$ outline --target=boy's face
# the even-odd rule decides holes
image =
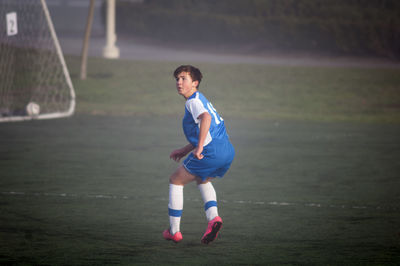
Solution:
[[[186,98],[190,97],[197,89],[198,81],[193,81],[189,73],[187,72],[182,72],[178,74],[176,78],[176,86],[178,93]]]

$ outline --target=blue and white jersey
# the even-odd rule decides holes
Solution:
[[[210,128],[205,141],[204,146],[205,147],[215,139],[228,140],[228,136],[225,128],[224,121],[209,101],[205,97],[203,94],[198,91],[191,96],[187,100],[185,106],[185,114],[183,120],[183,130],[186,137],[189,142],[195,147],[197,147],[200,129],[200,121],[198,118],[202,113],[207,112],[211,115],[211,119],[212,117]]]

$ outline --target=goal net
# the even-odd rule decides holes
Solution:
[[[9,121],[19,121],[35,119],[46,119],[64,117],[72,115],[75,108],[75,95],[72,83],[65,62],[46,4],[45,0],[0,0],[0,122]]]

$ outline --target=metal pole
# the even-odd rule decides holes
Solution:
[[[117,39],[115,31],[115,0],[107,0],[107,10],[106,41],[106,45],[103,50],[103,56],[106,58],[119,58],[120,54],[119,52],[119,48],[115,45]]]

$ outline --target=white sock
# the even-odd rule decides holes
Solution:
[[[171,184],[169,186],[169,202],[168,206],[170,225],[170,230],[172,235],[176,234],[175,233],[180,231],[180,223],[183,207],[183,186]]]
[[[215,218],[218,214],[217,202],[216,193],[214,188],[210,181],[207,183],[203,184],[199,184],[198,187],[202,196],[204,203],[204,207],[208,221],[210,221]]]

